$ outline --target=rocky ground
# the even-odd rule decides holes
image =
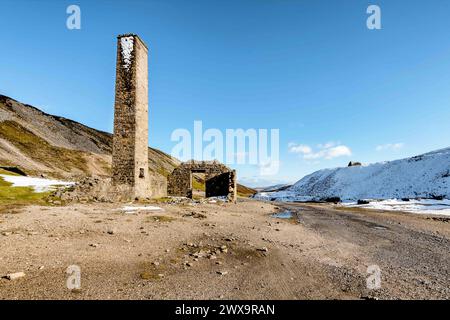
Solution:
[[[159,203],[160,211],[122,211],[123,205],[111,204],[73,204],[65,206],[41,206],[5,207],[0,209],[0,276],[21,272],[16,279],[0,278],[0,298],[5,299],[378,299],[450,299],[450,224],[448,220],[400,213],[387,213],[345,209],[330,205],[273,204],[241,199],[237,204],[224,203],[176,204]],[[370,290],[366,288],[367,268],[371,265],[378,265],[382,272],[380,289]],[[71,264],[81,267],[81,290],[69,290],[66,284],[68,277],[66,270]],[[271,214],[290,209],[294,216],[289,219],[274,218]]]

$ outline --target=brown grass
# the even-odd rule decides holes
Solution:
[[[155,222],[168,223],[176,220],[175,218],[167,216],[149,216],[148,218],[147,216],[146,222]]]

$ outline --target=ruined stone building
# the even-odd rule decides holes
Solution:
[[[136,35],[118,35],[117,52],[114,117],[113,155],[112,160],[112,182],[122,193],[130,198],[144,198],[149,197],[149,190],[150,186],[148,164],[148,49],[142,40]]]
[[[181,196],[191,198],[193,197],[192,175],[196,173],[205,173],[205,197],[221,196],[225,196],[231,201],[236,201],[237,195],[236,171],[229,168],[221,163],[214,161],[188,161],[175,168],[171,175],[168,178],[168,195],[175,196]]]

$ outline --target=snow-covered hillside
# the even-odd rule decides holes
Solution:
[[[418,156],[394,161],[358,166],[320,170],[305,177],[284,191],[276,192],[262,192],[256,195],[256,198],[269,200],[290,201],[320,200],[332,197],[338,197],[344,201],[349,201],[361,199],[428,198],[443,197],[450,200],[450,147]]]
[[[277,184],[272,186],[266,187],[260,190],[260,192],[272,192],[285,190],[291,186],[291,184]]]

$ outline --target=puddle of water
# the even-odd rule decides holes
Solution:
[[[293,215],[291,211],[287,210],[279,213],[277,213],[272,215],[272,217],[283,219],[289,219],[293,217]]]

